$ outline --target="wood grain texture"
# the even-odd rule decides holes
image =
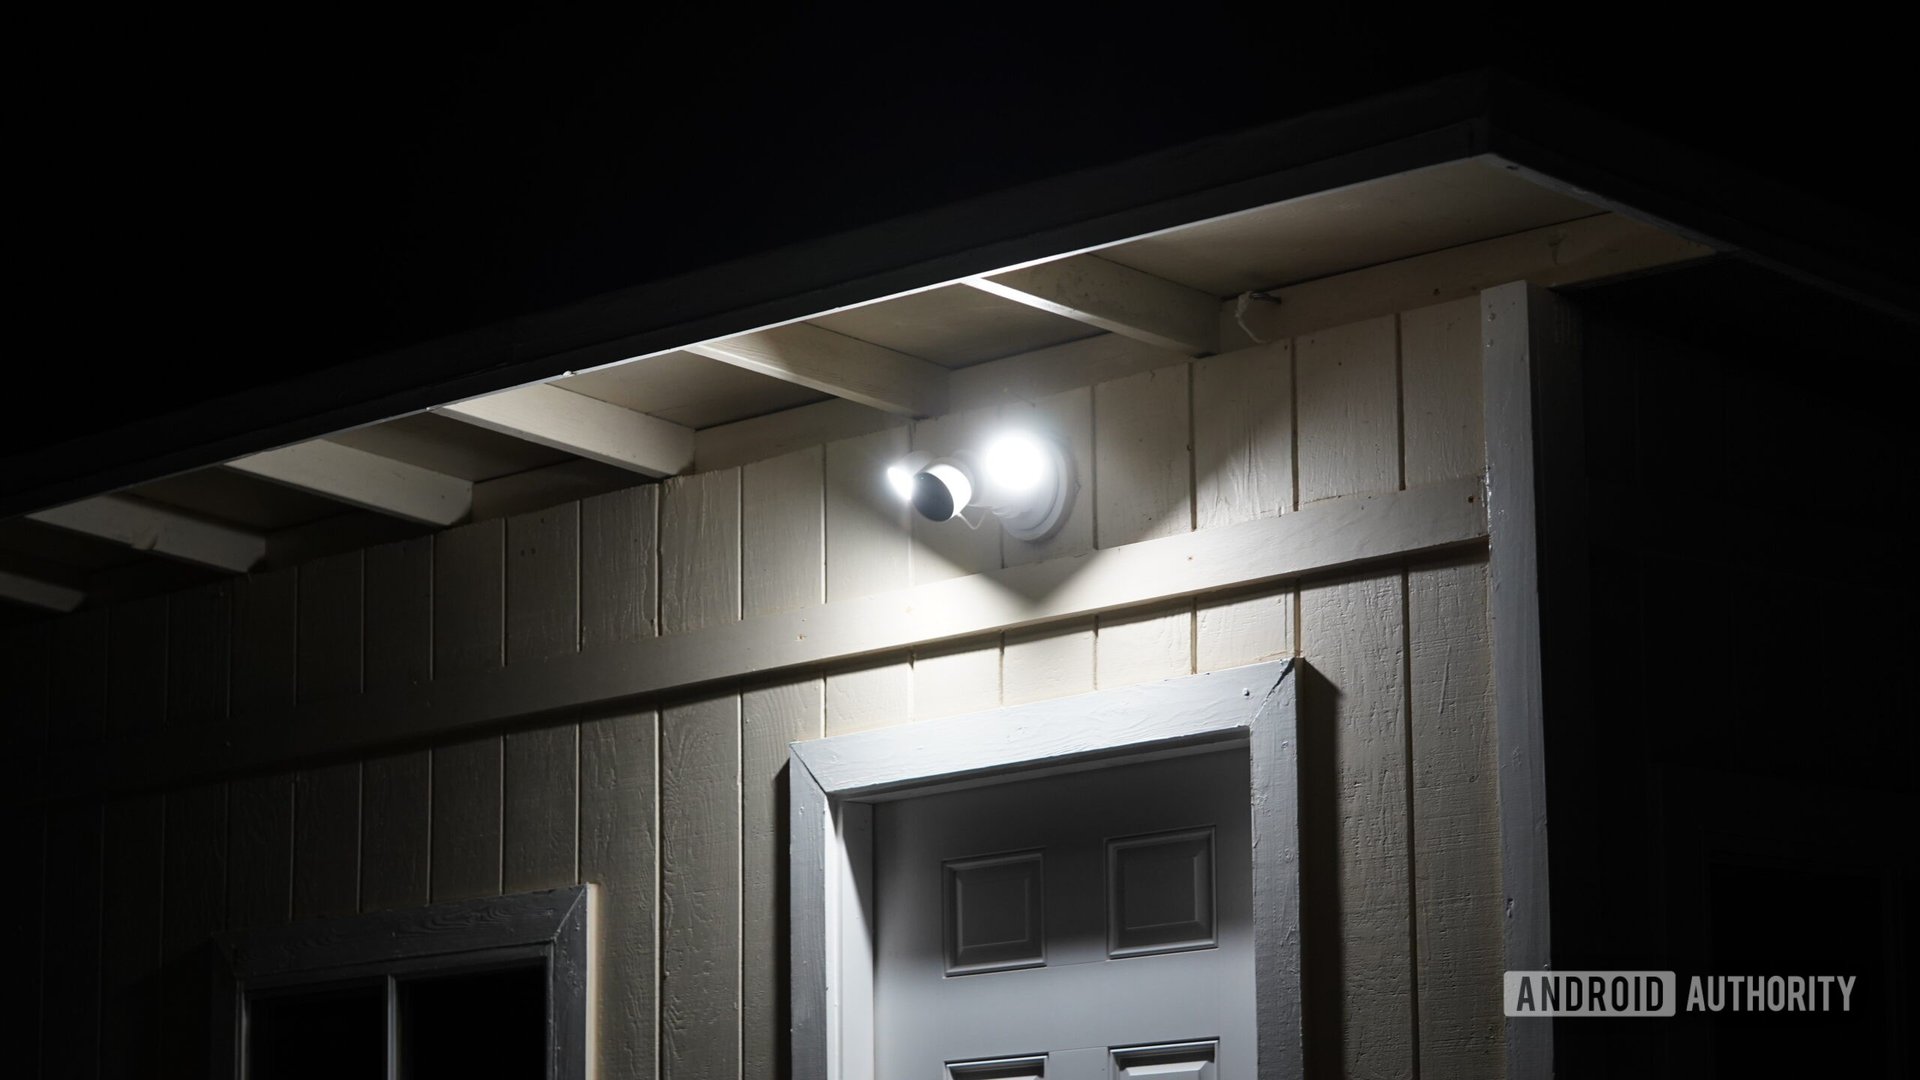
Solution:
[[[48,817],[45,881],[66,898],[45,907],[38,968],[40,975],[39,1000],[46,1004],[40,1015],[40,1045],[50,1050],[44,1061],[44,1076],[51,1080],[96,1080],[100,1075],[101,968],[103,881],[104,810],[97,802],[54,809]]]
[[[504,521],[494,520],[457,527],[434,535],[432,580],[433,678],[437,681],[497,669],[504,663]]]
[[[435,902],[498,895],[501,890],[502,738],[495,736],[433,749],[430,876],[432,898]]]
[[[909,451],[905,429],[890,429],[827,444],[825,451],[826,485],[826,596],[829,603],[907,587],[910,582],[909,510],[886,488],[884,474],[886,467]]]
[[[580,638],[580,556],[579,503],[567,502],[551,508],[508,518],[506,525],[506,663],[531,663],[578,650]]]
[[[1004,704],[1014,705],[1092,691],[1095,683],[1095,619],[1084,619],[1033,630],[1007,632],[1004,641],[1002,667],[1002,696]]]
[[[148,1070],[158,1054],[159,976],[164,885],[165,799],[161,796],[148,796],[109,803],[106,810],[102,898],[101,963],[101,1023],[102,1075],[109,1077],[137,1076]]]
[[[1001,564],[1001,545],[1004,532],[990,514],[978,529],[968,527],[965,521],[930,522],[917,513],[910,517],[910,583],[921,584],[998,568]],[[916,422],[911,430],[910,448],[940,459],[961,450],[978,456],[998,429],[997,409],[979,409]]]
[[[740,471],[732,469],[670,479],[662,484],[660,559],[661,633],[680,634],[740,619]]]
[[[596,983],[599,1075],[604,1078],[655,1076],[658,1064],[658,774],[656,714],[650,712],[588,721],[580,726],[580,796],[579,865],[581,881],[597,887],[595,912],[598,953],[592,969]]]
[[[610,492],[580,501],[580,581],[581,649],[590,650],[655,636],[658,624],[656,548],[659,485],[651,485]]]
[[[1341,495],[1394,490],[1400,486],[1400,465],[1395,317],[1386,316],[1301,337],[1295,341],[1295,371],[1299,491],[1299,505]]]
[[[203,1075],[210,1071],[207,1005],[213,995],[212,935],[225,926],[227,785],[213,784],[167,794],[162,913],[162,954],[159,1071],[164,1075]]]
[[[730,696],[666,709],[662,715],[661,758],[662,971],[660,1016],[664,1077],[740,1077],[741,881],[740,698]]]
[[[825,601],[825,537],[824,448],[810,447],[741,468],[742,566],[741,602],[743,615],[749,617],[809,607]]]
[[[369,760],[364,764],[362,778],[361,911],[374,911],[422,905],[430,900],[432,752],[420,751]]]
[[[824,731],[823,680],[809,680],[745,692],[741,697],[742,976],[741,981],[742,1072],[745,1077],[777,1077],[787,1074],[790,1017],[787,921],[789,905],[789,743],[821,737]]]
[[[885,487],[884,469],[908,451],[908,431],[891,429],[829,444],[826,449],[826,594],[829,602],[876,595],[907,587],[911,579],[911,537],[907,507]],[[912,676],[910,661],[901,660],[828,673],[825,686],[825,714],[828,734],[902,722],[911,712]]]
[[[1481,480],[1467,478],[1390,493],[1325,500],[1289,514],[962,578],[630,644],[621,648],[558,657],[538,665],[490,672],[373,700],[306,706],[276,725],[226,731],[102,755],[62,754],[34,784],[56,775],[90,789],[120,790],[129,785],[271,767],[276,762],[325,754],[366,753],[430,737],[449,738],[508,721],[749,675],[859,663],[869,666],[919,647],[1151,605],[1389,558],[1473,544],[1486,534]]]
[[[1411,922],[1403,579],[1397,572],[1309,583],[1300,590],[1302,650],[1331,688],[1318,700],[1308,697],[1312,725],[1327,732],[1331,761],[1317,765],[1331,770],[1333,804],[1328,808],[1335,866],[1340,966],[1336,977],[1340,1024],[1339,1063],[1347,1076],[1404,1076],[1413,1074],[1416,1012]]]
[[[1187,532],[1192,525],[1189,393],[1189,364],[1179,364],[1097,385],[1094,389],[1095,495],[1096,545],[1105,548]]]
[[[231,614],[229,585],[221,582],[182,591],[171,596],[168,605],[169,626],[167,652],[167,722],[170,727],[216,725],[226,720],[228,709]]]
[[[1290,342],[1284,341],[1244,349],[1193,365],[1195,515],[1196,527],[1205,528],[1289,512],[1295,507],[1293,445],[1292,355]]]
[[[365,555],[357,551],[321,558],[299,566],[297,693],[301,702],[351,697],[362,692],[364,644],[363,637]]]
[[[281,924],[290,919],[293,854],[294,795],[292,775],[282,773],[236,780],[231,784],[228,844],[228,921],[231,928],[239,929]]]
[[[1478,296],[1403,312],[1400,316],[1400,348],[1404,427],[1405,483],[1411,485],[1479,474],[1485,467],[1485,451],[1478,325],[1480,309]]]
[[[362,767],[357,763],[347,763],[299,773],[295,782],[295,823],[292,904],[295,919],[319,918],[351,914],[360,909]]]
[[[295,703],[297,672],[297,620],[298,586],[297,569],[289,568],[237,578],[233,581],[232,713],[237,722],[262,724],[262,717],[284,712]]]
[[[827,734],[836,735],[890,726],[906,722],[912,717],[913,673],[910,660],[861,668],[845,669],[829,672],[825,678],[825,721]]]
[[[1009,430],[1023,430],[1054,440],[1066,448],[1074,475],[1075,491],[1065,519],[1053,535],[1040,542],[1024,541],[1002,534],[1002,563],[1006,566],[1025,565],[1053,558],[1083,554],[1094,549],[1094,500],[1093,391],[1089,385],[1046,395],[1029,402],[1012,402],[1001,407],[1000,423]]]
[[[1505,965],[1500,867],[1497,746],[1492,709],[1492,652],[1485,562],[1477,560],[1413,566],[1408,577],[1414,879],[1418,947],[1420,1076],[1426,1077],[1500,1077],[1506,1066],[1501,980]]]
[[[570,723],[506,735],[504,741],[502,888],[507,894],[571,885],[577,880],[578,728]]]
[[[952,646],[917,652],[913,662],[912,719],[916,721],[977,711],[999,705],[1001,701],[1001,679],[1002,651],[998,639],[987,644]]]
[[[423,686],[432,680],[433,644],[433,540],[429,536],[365,549],[363,570],[365,586],[364,685],[369,694],[396,693],[409,687]]]
[[[1099,617],[1096,638],[1096,688],[1105,689],[1189,674],[1193,671],[1193,607],[1189,601],[1142,611]]]
[[[136,601],[112,609],[110,620],[109,649],[108,733],[110,738],[130,738],[159,731],[166,717],[168,669],[168,597],[162,596]]]
[[[53,625],[53,683],[50,692],[49,746],[58,749],[96,745],[105,738],[109,691],[109,612],[105,608],[80,611],[56,620]]]
[[[1289,583],[1256,591],[1201,598],[1195,605],[1194,644],[1195,671],[1211,671],[1293,655],[1297,586]]]

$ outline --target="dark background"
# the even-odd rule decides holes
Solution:
[[[1239,11],[1186,4],[1135,17],[1114,9],[907,8],[845,14],[649,10],[624,23],[442,22],[162,13],[37,28],[20,36],[12,163],[17,288],[0,454],[48,444],[405,344],[944,203],[1489,65],[1855,212],[1870,227],[1854,261],[1912,281],[1910,64],[1902,36],[1873,25],[1681,28],[1631,17],[1526,36],[1490,27],[1492,12],[1309,21],[1281,6]],[[1585,669],[1580,709],[1550,731],[1556,962],[1560,967],[1860,973],[1853,1018],[1559,1024],[1563,1075],[1768,1074],[1895,1075],[1912,1061],[1913,843],[1903,822],[1872,807],[1913,804],[1910,545],[1902,532],[1915,327],[1745,266],[1725,263],[1582,293],[1589,323],[1586,613],[1562,630]],[[1820,858],[1782,837],[1712,846],[1691,883],[1675,878],[1688,786],[1706,776],[1767,787],[1772,821],[1783,804],[1851,816]]]
[[[1736,26],[1687,36],[1669,25],[1603,26],[1519,35],[1478,14],[1310,19],[1288,10],[1184,5],[1160,9],[892,8],[836,13],[653,7],[620,20],[315,18],[166,14],[43,28],[20,39],[15,218],[22,239],[13,371],[52,392],[84,393],[86,408],[46,412],[21,395],[0,430],[0,453],[25,450],[416,341],[917,210],[1490,65],[1835,202],[1872,211],[1905,199],[1905,64],[1896,37],[1846,28]],[[1891,242],[1860,257],[1897,265],[1913,247]]]

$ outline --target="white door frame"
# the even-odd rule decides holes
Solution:
[[[792,1051],[794,1080],[873,1080],[873,803],[896,798],[1242,745],[1250,751],[1257,1074],[1260,1080],[1296,1080],[1302,1076],[1297,715],[1296,662],[1288,660],[790,745]]]

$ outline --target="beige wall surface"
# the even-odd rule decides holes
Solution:
[[[1484,546],[1453,549],[829,663],[679,690],[644,701],[444,736],[395,731],[392,746],[297,760],[100,800],[83,792],[17,817],[8,842],[60,902],[36,914],[44,988],[40,1043],[63,1061],[47,1075],[118,1075],[186,1047],[205,1020],[188,954],[211,932],[586,882],[597,888],[597,1058],[601,1077],[772,1077],[784,1071],[786,743],[1293,655],[1305,657],[1301,751],[1309,1070],[1316,1075],[1493,1077],[1502,1074],[1500,863]],[[302,707],[467,681],[634,642],[1298,512],[1319,503],[1474,477],[1483,469],[1478,298],[1467,298],[1057,392],[1034,401],[955,414],[113,609],[84,612],[17,635],[0,695],[25,750],[72,752],[165,733],[304,722]],[[1010,422],[1045,427],[1070,445],[1082,485],[1063,531],[1040,546],[1007,539],[997,530],[913,521],[879,486],[883,463],[911,448],[950,449]]]

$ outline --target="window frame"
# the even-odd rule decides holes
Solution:
[[[1295,1080],[1304,1076],[1299,873],[1298,662],[1283,660],[962,716],[789,744],[792,1073],[796,1080],[873,1080],[873,809],[877,802],[1242,745],[1249,752],[1257,1070],[1261,1080]]]
[[[539,962],[546,973],[547,1080],[586,1080],[590,886],[578,886],[230,932],[215,938],[218,957],[212,1007],[213,1058],[217,1074],[249,1080],[246,1039],[249,995],[256,991],[281,991],[360,980],[384,979],[386,996],[386,1076],[396,1080],[398,1067],[397,1024],[398,983],[404,979],[485,971]]]

